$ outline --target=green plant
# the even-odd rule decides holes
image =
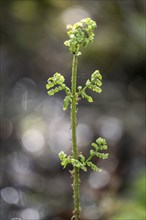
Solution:
[[[80,208],[79,185],[79,170],[87,171],[88,167],[95,171],[100,172],[101,170],[92,162],[92,158],[95,157],[105,159],[108,157],[108,154],[98,152],[101,150],[107,150],[106,140],[100,137],[96,141],[96,143],[92,143],[91,147],[93,147],[90,151],[90,156],[86,159],[82,154],[78,152],[77,143],[76,133],[77,117],[77,106],[80,99],[83,98],[87,99],[88,102],[93,102],[92,97],[87,94],[87,90],[89,89],[98,93],[101,93],[102,77],[99,71],[97,70],[92,73],[91,78],[87,80],[84,87],[76,85],[77,73],[78,56],[80,56],[82,47],[86,46],[93,41],[94,37],[93,29],[94,30],[97,24],[92,20],[89,17],[78,22],[73,25],[67,25],[69,40],[65,41],[65,45],[69,47],[70,52],[73,54],[72,69],[71,89],[66,86],[64,77],[59,72],[55,73],[53,77],[49,78],[46,87],[48,91],[48,95],[52,96],[56,93],[61,90],[65,91],[66,95],[64,99],[64,104],[63,109],[66,110],[70,103],[71,115],[72,142],[72,149],[73,155],[67,155],[62,151],[58,154],[61,161],[61,165],[65,168],[68,164],[72,165],[73,169],[71,173],[73,177],[73,188],[74,208],[73,215],[72,219],[76,220],[80,220]]]

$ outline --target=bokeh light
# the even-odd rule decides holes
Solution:
[[[31,163],[29,158],[24,153],[20,152],[16,152],[12,154],[8,157],[8,163],[10,163],[10,167],[14,170],[13,171],[20,173],[18,174],[29,174],[30,172]]]
[[[15,188],[11,187],[6,187],[1,190],[1,195],[4,201],[10,204],[17,204],[19,200],[19,194],[17,190]]]
[[[34,153],[39,151],[44,147],[44,143],[45,143],[43,134],[38,130],[36,129],[31,129],[27,130],[23,135],[22,138],[22,143],[24,148],[28,151]]]
[[[64,22],[66,25],[69,24],[73,24],[84,18],[89,17],[90,17],[89,12],[88,12],[84,9],[81,7],[73,7],[66,9],[62,14],[62,18]]]
[[[101,131],[100,131],[102,136],[106,138],[109,142],[109,143],[114,144],[115,144],[119,141],[122,136],[123,130],[121,121],[119,119],[112,117],[107,117],[103,119],[102,120]]]
[[[38,220],[40,219],[39,212],[37,210],[29,208],[25,209],[21,212],[21,214],[20,215],[23,220],[35,220],[33,219]]]
[[[103,212],[104,211],[100,209],[94,204],[92,204],[88,206],[84,209],[83,216],[85,218],[87,218],[93,220],[96,218],[100,218],[102,216]]]
[[[91,173],[89,179],[89,183],[92,188],[99,189],[103,188],[109,184],[110,180],[110,174],[105,170],[101,170],[103,171],[99,173],[93,172]]]

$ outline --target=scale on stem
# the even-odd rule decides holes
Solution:
[[[92,148],[90,151],[90,155],[87,159],[80,153],[78,151],[76,134],[77,110],[77,106],[80,99],[83,98],[87,99],[88,102],[93,102],[92,97],[87,94],[87,90],[89,89],[98,93],[102,92],[101,85],[102,87],[102,77],[99,71],[95,70],[92,74],[90,79],[87,80],[84,87],[76,85],[77,73],[78,56],[80,56],[82,47],[84,47],[93,42],[94,38],[94,34],[93,32],[96,26],[95,22],[89,18],[86,18],[78,22],[73,25],[67,25],[69,40],[65,41],[64,44],[69,47],[70,52],[73,54],[72,69],[71,85],[71,89],[66,86],[64,77],[60,73],[56,72],[53,77],[49,78],[46,85],[46,89],[48,90],[48,95],[52,96],[53,95],[61,90],[64,90],[65,94],[63,109],[66,110],[70,103],[71,119],[72,141],[72,149],[73,155],[67,155],[62,151],[58,154],[61,161],[61,164],[65,169],[68,164],[72,165],[73,169],[71,173],[73,177],[73,190],[74,208],[72,220],[80,220],[80,210],[81,210],[80,206],[79,185],[79,171],[82,170],[86,172],[90,167],[94,171],[98,172],[102,171],[91,161],[93,157],[104,159],[108,158],[108,153],[101,153],[102,150],[107,150],[106,140],[100,137],[96,141],[96,142],[91,144]]]

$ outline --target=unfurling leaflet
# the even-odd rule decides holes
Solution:
[[[53,76],[54,77],[50,77],[47,82],[46,86],[47,92],[48,90],[48,95],[52,96],[56,93],[62,90],[64,90],[66,94],[66,98],[65,96],[64,100],[63,110],[66,110],[67,109],[69,104],[71,101],[71,92],[69,88],[68,88],[64,82],[65,82],[64,75],[63,77],[60,73],[56,72]]]
[[[79,160],[73,159],[73,157],[69,155],[68,157],[62,150],[58,155],[61,161],[61,165],[62,165],[64,169],[67,165],[72,164],[73,167],[77,167],[82,170],[86,172],[89,167],[94,171],[98,172],[103,171],[99,168],[91,161],[93,157],[96,157],[102,159],[107,159],[109,154],[107,153],[101,153],[98,151],[103,150],[107,150],[108,148],[106,142],[106,140],[100,137],[96,141],[96,143],[92,143],[91,145],[93,148],[94,149],[90,150],[90,155],[86,160],[85,158],[81,153],[78,155],[78,159]]]

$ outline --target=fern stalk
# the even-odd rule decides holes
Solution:
[[[57,72],[53,76],[48,79],[46,86],[47,91],[49,96],[51,96],[58,92],[62,90],[66,93],[64,100],[63,110],[66,110],[71,103],[71,118],[72,140],[72,155],[67,155],[62,151],[58,154],[61,161],[61,164],[65,169],[68,164],[72,165],[73,169],[71,172],[73,179],[73,190],[74,208],[72,220],[80,220],[80,207],[79,184],[79,171],[82,170],[87,172],[89,168],[97,172],[101,172],[101,169],[97,167],[97,165],[92,162],[92,158],[95,157],[99,158],[104,159],[108,158],[108,153],[99,153],[103,150],[107,150],[106,140],[100,137],[96,141],[96,142],[91,144],[92,148],[90,151],[90,155],[87,159],[80,153],[78,153],[76,133],[77,117],[77,107],[79,99],[85,99],[89,102],[93,102],[92,97],[87,94],[89,89],[97,93],[101,93],[102,79],[100,72],[96,70],[91,74],[91,78],[87,80],[84,87],[80,86],[77,87],[77,70],[78,58],[81,54],[81,48],[82,48],[93,42],[94,36],[93,30],[95,29],[96,23],[89,18],[86,18],[78,22],[73,25],[67,25],[69,40],[65,41],[64,43],[69,49],[72,54],[73,54],[72,69],[71,89],[66,86],[64,76]]]
[[[72,95],[71,112],[71,119],[72,137],[72,145],[73,159],[78,159],[78,153],[77,142],[76,133],[77,115],[77,109],[76,104],[77,100],[76,89],[77,69],[78,57],[79,56],[73,55],[72,70]],[[74,218],[75,220],[79,220],[80,212],[80,206],[79,189],[79,168],[75,167],[74,166],[73,173],[73,189],[74,207]]]

